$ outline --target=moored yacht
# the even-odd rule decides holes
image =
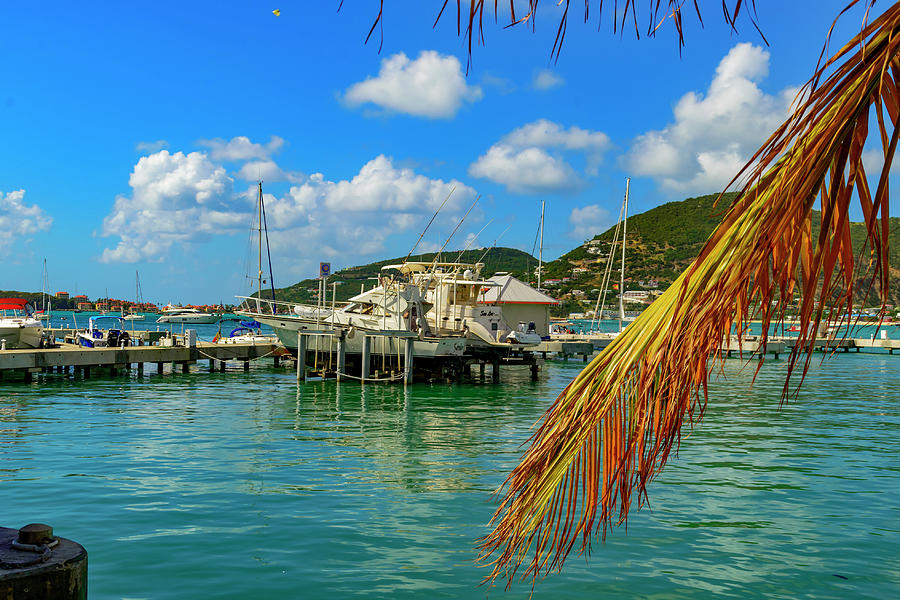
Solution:
[[[42,346],[43,327],[40,320],[34,317],[26,300],[15,298],[0,298],[0,346],[8,349],[23,348],[38,348]]]
[[[219,315],[209,313],[205,313],[193,308],[189,308],[174,306],[170,304],[162,309],[162,315],[157,319],[156,323],[173,323],[196,324],[211,324],[219,321]]]

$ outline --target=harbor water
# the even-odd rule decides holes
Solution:
[[[208,373],[198,365],[190,374],[99,376],[87,380],[60,375],[36,376],[33,383],[0,382],[0,494],[4,527],[43,522],[89,549],[89,593],[92,599],[277,598],[529,598],[531,585],[479,587],[486,570],[477,566],[474,546],[495,509],[491,494],[515,464],[532,427],[563,387],[578,373],[582,363],[546,363],[539,382],[531,382],[527,369],[505,369],[501,384],[383,386],[328,382],[296,383],[293,373],[262,359],[246,374],[235,364],[225,373]],[[534,598],[897,598],[900,578],[900,355],[855,353],[814,360],[799,397],[779,409],[779,399],[787,360],[767,361],[752,384],[755,365],[730,360],[710,388],[709,405],[703,422],[684,435],[679,452],[649,489],[651,507],[632,512],[628,523],[594,545],[589,560],[573,552],[563,570],[536,584]],[[200,337],[211,338],[216,326],[205,326]]]

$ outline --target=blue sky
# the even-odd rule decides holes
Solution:
[[[553,2],[542,3],[535,30],[485,24],[486,46],[476,48],[467,76],[465,39],[457,37],[453,12],[431,27],[441,2],[387,3],[380,54],[378,32],[364,45],[378,2],[323,2],[169,2],[110,4],[104,2],[4,4],[0,16],[0,289],[39,290],[42,258],[47,258],[52,290],[127,298],[134,295],[134,272],[139,270],[145,299],[161,302],[227,302],[249,290],[248,265],[256,260],[249,239],[257,177],[264,180],[275,281],[279,287],[316,274],[319,261],[331,261],[333,269],[406,254],[449,191],[456,189],[422,243],[425,250],[438,248],[476,197],[481,198],[448,247],[459,248],[484,227],[473,247],[497,243],[532,251],[542,200],[547,201],[544,256],[552,259],[615,222],[627,175],[631,177],[632,213],[670,201],[717,191],[784,117],[793,92],[811,76],[830,23],[846,2],[756,2],[767,47],[744,16],[735,36],[723,22],[719,2],[702,2],[705,29],[687,15],[685,47],[679,56],[674,29],[666,23],[652,40],[612,34],[610,4],[598,33],[596,14],[587,25],[572,19],[559,62],[549,60],[559,12]],[[844,18],[833,39],[846,40],[863,19],[858,9]]]

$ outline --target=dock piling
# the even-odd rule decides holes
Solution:
[[[361,382],[365,383],[370,376],[371,346],[371,337],[364,334],[362,342],[361,371]]]

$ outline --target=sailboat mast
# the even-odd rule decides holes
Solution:
[[[259,299],[262,299],[262,228],[263,224],[262,209],[263,196],[262,195],[262,183],[261,179],[258,183],[258,204],[257,202],[258,222],[258,289]]]
[[[544,225],[544,215],[545,203],[542,199],[541,217],[540,222],[539,247],[539,261],[537,279],[537,289],[540,290],[541,286],[542,264],[543,231]]]
[[[629,196],[630,178],[626,178],[626,189],[624,201],[624,215],[623,222],[622,245],[619,293],[619,331],[621,332],[623,328],[623,322],[625,318],[624,311],[624,296],[625,288],[624,284],[625,262],[625,253],[627,229],[628,200]]]

